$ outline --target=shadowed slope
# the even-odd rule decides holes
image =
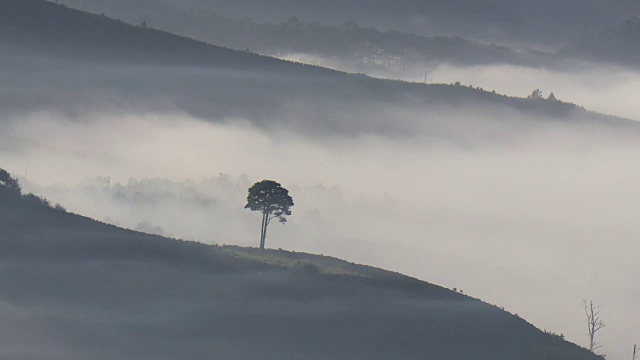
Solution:
[[[100,15],[95,15],[72,9],[43,0],[0,0],[0,45],[17,52],[28,50],[33,54],[43,56],[49,54],[72,60],[95,60],[155,64],[205,65],[220,68],[247,68],[258,67],[268,70],[318,72],[325,75],[331,73],[320,68],[285,62],[263,56],[211,45],[162,31],[134,26]]]

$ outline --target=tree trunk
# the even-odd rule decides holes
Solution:
[[[265,213],[263,213],[262,221],[261,225],[260,242],[260,249],[263,250],[265,246],[266,230],[266,224],[267,214]]]

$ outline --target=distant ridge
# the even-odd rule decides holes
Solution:
[[[147,24],[146,20],[155,27],[174,33],[184,35],[208,42],[242,50],[247,49],[263,54],[272,54],[279,58],[284,54],[311,54],[332,59],[346,60],[356,65],[362,64],[364,58],[369,58],[369,66],[374,65],[370,62],[382,58],[387,64],[392,63],[395,68],[418,66],[422,67],[426,63],[448,62],[458,64],[513,63],[533,62],[528,59],[532,54],[522,54],[504,46],[485,44],[456,37],[444,36],[418,36],[414,34],[395,31],[381,31],[375,28],[360,27],[354,21],[344,22],[340,26],[301,21],[294,17],[287,20],[270,23],[256,22],[249,18],[238,19],[222,16],[210,10],[206,11],[187,10],[189,6],[171,6],[163,2],[153,1],[149,2],[139,1],[134,4],[126,1],[85,1],[78,2],[67,1],[72,7],[95,13],[101,13],[136,24]],[[284,11],[293,7],[284,8],[275,6]]]
[[[438,35],[457,36],[490,42],[516,42],[535,43],[545,46],[561,46],[586,34],[593,34],[622,21],[631,14],[640,14],[640,4],[632,0],[543,0],[536,1],[492,0],[379,0],[373,1],[351,0],[332,1],[294,0],[162,0],[162,5],[188,12],[210,12],[238,19],[249,17],[258,22],[278,23],[295,16],[306,22],[316,21],[326,25],[338,25],[352,19],[365,27],[403,31],[429,36]],[[152,22],[159,20],[148,10],[160,2],[153,0],[136,0],[134,4],[123,5],[126,0],[64,0],[69,4],[86,9],[106,11],[128,9],[136,24],[146,17]]]

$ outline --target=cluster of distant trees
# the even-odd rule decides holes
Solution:
[[[36,206],[47,207],[62,211],[66,211],[66,209],[59,204],[54,205],[48,200],[42,196],[38,196],[32,193],[24,194],[18,180],[5,170],[0,168],[0,205],[9,204],[14,204],[18,203]]]
[[[542,91],[539,89],[535,89],[527,98],[527,99],[534,100],[545,100],[545,98],[543,95]],[[553,101],[559,101],[556,97],[552,91],[547,98],[546,99],[546,100]]]

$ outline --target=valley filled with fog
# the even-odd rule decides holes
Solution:
[[[634,252],[639,231],[636,221],[639,172],[637,132],[601,124],[584,125],[550,119],[541,121],[511,112],[469,117],[473,109],[437,113],[440,126],[426,129],[420,125],[434,118],[435,114],[384,108],[384,117],[411,125],[414,135],[357,132],[349,136],[305,127],[297,130],[297,123],[306,120],[303,113],[284,114],[282,122],[258,127],[252,119],[199,119],[179,111],[169,113],[120,108],[114,111],[84,112],[79,116],[44,110],[4,119],[2,163],[19,176],[24,188],[65,206],[70,211],[131,229],[214,244],[258,245],[258,215],[243,208],[248,187],[257,180],[277,179],[290,190],[296,204],[288,224],[271,226],[267,243],[269,247],[324,254],[398,271],[445,286],[461,288],[468,294],[502,306],[526,317],[542,328],[564,333],[579,344],[584,338],[579,300],[584,297],[595,298],[607,305],[607,321],[620,324],[603,334],[601,339],[611,347],[625,337],[627,321],[639,290],[632,274],[639,270]],[[341,118],[378,118],[380,114],[334,108]]]
[[[362,68],[360,64],[314,54],[288,53],[279,57],[295,62],[280,62],[250,53],[204,48],[201,42],[172,55],[131,51],[133,60],[117,47],[117,56],[86,55],[84,47],[65,44],[69,53],[40,51],[37,56],[11,43],[0,56],[1,76],[0,91],[0,165],[19,178],[23,190],[41,195],[74,213],[136,231],[218,245],[258,246],[260,216],[244,208],[249,186],[265,178],[278,181],[289,190],[295,203],[287,225],[271,224],[266,242],[269,248],[328,255],[407,274],[506,308],[542,329],[565,335],[568,340],[584,346],[588,343],[581,299],[593,299],[603,305],[602,316],[608,327],[598,334],[603,352],[617,359],[627,355],[639,317],[636,306],[640,290],[637,280],[640,227],[635,215],[640,212],[640,129],[636,97],[640,78],[639,69],[623,65],[571,59],[538,66],[514,63],[463,64],[444,61],[396,72],[384,67]],[[537,88],[545,98],[526,99]],[[213,66],[206,63],[208,58],[224,58]],[[551,91],[559,101],[546,99]],[[196,60],[189,56],[193,46]]]

